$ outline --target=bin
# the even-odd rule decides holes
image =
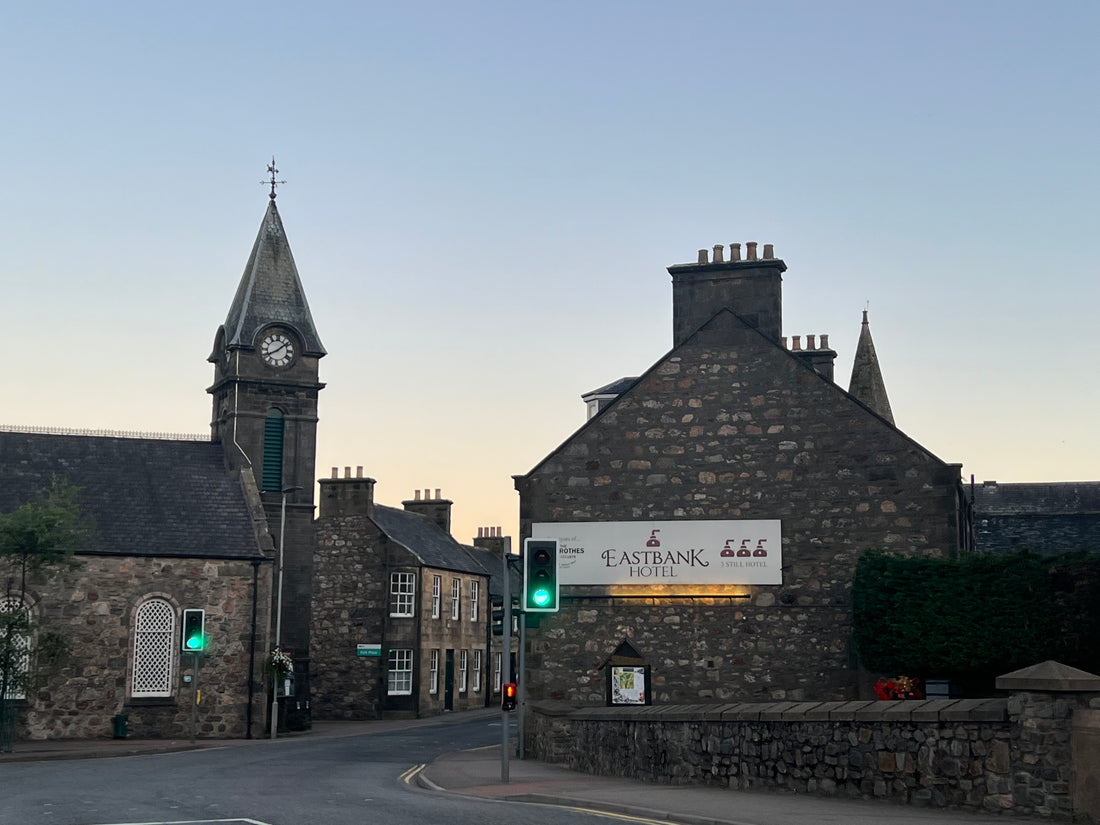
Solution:
[[[113,717],[113,738],[118,739],[125,739],[128,734],[128,714],[118,714]]]

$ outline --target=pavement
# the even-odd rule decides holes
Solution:
[[[658,785],[631,779],[588,775],[543,762],[510,758],[505,783],[499,745],[447,754],[407,774],[420,788],[475,798],[570,807],[687,825],[877,825],[989,825],[1007,822],[1004,816],[906,806],[884,801],[840,799],[769,791],[739,791],[699,785]],[[321,739],[389,732],[429,724],[447,724],[501,716],[495,708],[413,720],[389,720],[358,722],[314,722],[311,731],[281,735],[277,740],[143,740],[131,739],[16,741],[12,752],[0,752],[0,763],[117,757],[225,747],[270,746],[302,737]],[[1013,823],[1040,822],[1037,818],[1011,816]]]

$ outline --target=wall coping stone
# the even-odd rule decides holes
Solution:
[[[1100,692],[1100,676],[1051,660],[1050,660],[997,677],[995,684],[997,689],[1016,691],[1061,692]]]
[[[808,721],[914,723],[959,722],[999,722],[1008,720],[1007,698],[986,698],[985,699],[879,700],[840,702],[798,702],[742,703],[719,705],[599,706],[578,706],[563,702],[542,701],[530,703],[533,711],[545,716],[591,720],[649,722],[756,722],[761,721],[804,722]]]
[[[852,714],[859,709],[877,704],[877,702],[872,700],[856,700],[843,702],[839,707],[830,712],[830,720],[844,720],[852,718]]]

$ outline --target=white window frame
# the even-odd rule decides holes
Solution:
[[[478,622],[479,613],[480,582],[475,580],[470,582],[470,602],[471,610],[470,621],[474,623]]]
[[[411,617],[415,615],[415,588],[416,574],[411,572],[392,572],[390,586],[390,617]]]
[[[503,655],[500,651],[493,654],[493,665],[494,669],[493,682],[493,693],[498,695],[501,691],[502,685],[502,667]]]
[[[461,578],[452,578],[452,605],[451,618],[456,621],[460,619],[461,591]]]
[[[429,655],[430,659],[429,672],[429,694],[438,694],[439,688],[439,677],[440,651],[437,649],[431,649]]]
[[[438,575],[433,576],[431,617],[438,620],[441,616],[441,599],[442,577]]]
[[[387,695],[412,695],[413,660],[413,649],[390,649],[387,672]]]
[[[472,691],[477,692],[481,692],[482,664],[482,659],[483,651],[476,648],[473,652]]]
[[[16,660],[15,663],[15,679],[26,676],[30,667],[30,660],[31,638],[29,634],[17,636],[14,642]],[[14,613],[21,612],[26,620],[30,621],[30,608],[22,598],[14,596],[0,597],[0,613]],[[22,700],[26,698],[25,686],[14,683],[9,685],[1,698],[12,700]]]
[[[179,626],[177,609],[165,599],[153,597],[144,601],[135,609],[132,645],[132,667],[130,693],[131,698],[163,698],[172,696],[175,680],[176,648],[179,641],[177,634]]]
[[[458,693],[462,694],[467,692],[468,678],[468,652],[465,648],[459,651],[459,668]]]

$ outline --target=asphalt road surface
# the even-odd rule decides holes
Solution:
[[[0,825],[112,825],[180,823],[239,825],[517,825],[528,823],[555,825],[608,822],[604,815],[550,807],[468,799],[422,790],[402,779],[412,768],[448,752],[500,743],[500,721],[484,719],[467,722],[424,726],[396,732],[327,739],[298,738],[197,751],[145,756],[0,765]]]

